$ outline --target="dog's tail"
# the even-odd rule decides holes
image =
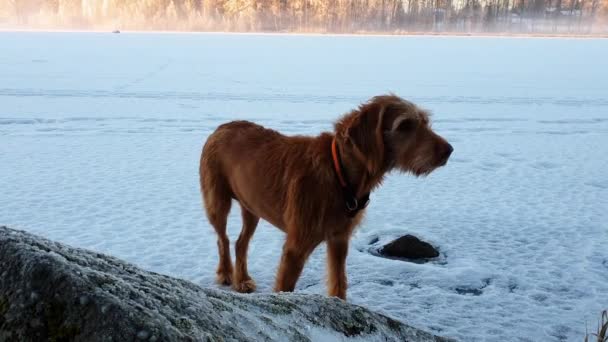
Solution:
[[[203,147],[201,155],[199,172],[201,192],[205,210],[209,221],[213,224],[219,220],[224,219],[230,209],[231,201],[231,191],[225,176],[223,172],[223,168],[221,164],[221,157],[218,150],[218,145],[220,145],[218,141],[219,135],[217,131],[210,135]]]

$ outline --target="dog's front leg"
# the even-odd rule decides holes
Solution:
[[[344,300],[346,299],[347,282],[346,271],[346,259],[348,251],[349,237],[347,236],[339,236],[328,239],[327,244],[327,256],[328,278],[328,295],[338,297]]]
[[[299,236],[292,236],[288,234],[287,239],[284,245],[283,250],[274,290],[277,292],[292,292],[301,273],[305,263],[308,257],[320,241],[315,241]]]

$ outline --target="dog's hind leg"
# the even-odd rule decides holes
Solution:
[[[241,205],[243,226],[235,247],[236,261],[233,277],[233,288],[237,291],[243,293],[249,293],[255,291],[256,286],[255,283],[248,274],[247,265],[247,255],[249,242],[253,235],[260,219]]]
[[[209,220],[217,233],[218,238],[217,242],[219,255],[219,260],[218,267],[216,272],[217,276],[217,282],[224,285],[230,285],[232,282],[232,271],[233,273],[230,251],[230,243],[226,232],[227,218],[231,203],[229,199],[227,202],[218,203],[216,207],[212,209],[212,213],[208,213]]]
[[[203,158],[201,165],[201,185],[206,212],[209,221],[216,231],[218,239],[217,241],[219,256],[219,262],[217,270],[217,282],[224,285],[230,285],[232,282],[232,264],[230,252],[230,243],[226,231],[227,219],[231,206],[231,192],[227,184],[220,175],[213,168],[207,167],[207,161]]]

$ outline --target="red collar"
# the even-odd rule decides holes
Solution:
[[[335,137],[332,141],[331,149],[334,168],[338,177],[340,183],[342,187],[347,187],[347,184],[343,175],[342,171],[341,162],[338,156],[336,140]]]
[[[360,211],[366,208],[369,202],[369,197],[370,193],[366,193],[359,200],[356,196],[356,190],[353,189],[346,179],[343,173],[343,166],[339,154],[335,137],[333,138],[331,147],[332,157],[334,168],[342,189],[346,206],[347,216],[353,217]]]

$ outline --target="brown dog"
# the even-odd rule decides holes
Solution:
[[[413,104],[393,95],[375,97],[335,122],[335,133],[323,133],[317,137],[297,136],[289,137],[247,121],[235,121],[221,125],[209,137],[203,148],[200,165],[200,181],[207,217],[218,234],[219,264],[216,277],[219,283],[230,285],[238,292],[253,292],[256,285],[247,272],[247,249],[260,217],[287,233],[274,291],[293,291],[308,256],[324,240],[327,244],[328,288],[329,295],[345,299],[347,286],[345,264],[350,236],[361,219],[371,191],[378,186],[387,172],[395,169],[417,175],[425,175],[446,163],[453,149],[449,143],[431,130],[427,113]],[[239,201],[242,210],[243,226],[236,244],[236,265],[233,271],[226,226],[232,199]]]

